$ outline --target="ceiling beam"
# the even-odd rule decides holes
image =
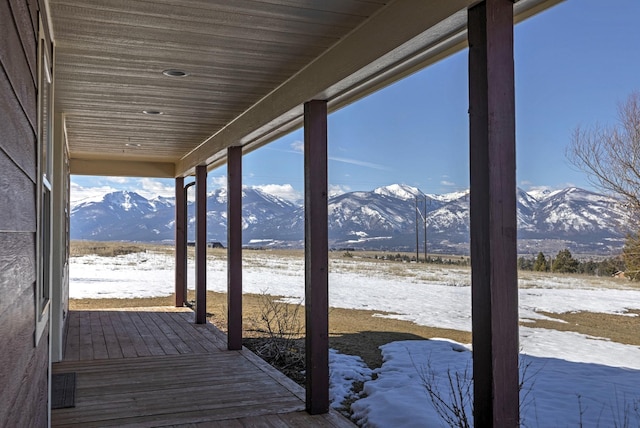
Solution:
[[[171,178],[175,177],[175,167],[174,163],[162,162],[134,161],[110,160],[84,159],[71,158],[70,161],[70,173],[78,175],[136,177]]]

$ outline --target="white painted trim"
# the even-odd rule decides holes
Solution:
[[[54,35],[54,31],[52,23],[54,22],[52,18],[51,12],[50,1],[48,0],[41,0],[44,4],[45,11],[44,11],[46,18],[47,22],[51,25],[49,25],[49,36],[51,41],[54,41],[55,39]]]
[[[45,332],[49,330],[50,326],[51,267],[52,259],[51,251],[43,249],[43,215],[43,192],[49,192],[49,198],[45,200],[50,204],[48,217],[49,223],[44,231],[48,231],[48,244],[52,245],[52,224],[51,207],[52,203],[51,186],[47,178],[43,174],[47,170],[47,165],[42,165],[42,137],[43,132],[41,128],[43,123],[41,94],[37,99],[38,133],[36,141],[37,147],[37,156],[36,171],[37,177],[36,190],[37,194],[36,201],[37,218],[36,225],[36,273],[34,307],[35,318],[34,345],[37,347]],[[48,49],[42,49],[42,41],[47,42],[41,16],[39,22],[37,61],[38,87],[43,81],[43,61],[47,69],[50,65]],[[51,99],[45,100],[48,104],[49,121],[53,121],[53,82],[48,80],[51,76],[48,69],[47,74],[47,82],[51,85],[48,94]],[[48,290],[43,294],[42,289],[43,269],[46,269]],[[51,164],[50,160],[54,155],[50,149],[47,153],[47,164]],[[49,126],[49,137],[52,138],[51,131],[53,126]],[[48,259],[44,267],[43,262],[44,257]],[[41,90],[39,86],[39,95]]]
[[[53,191],[52,195],[53,201],[52,217],[53,225],[52,229],[53,237],[51,271],[52,269],[51,298],[51,326],[50,345],[52,362],[62,361],[63,355],[64,334],[68,307],[68,279],[67,238],[66,223],[69,212],[68,199],[64,196],[68,195],[67,180],[67,173],[65,165],[66,148],[63,124],[63,116],[57,112],[54,116],[54,140]]]

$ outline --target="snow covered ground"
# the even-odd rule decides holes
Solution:
[[[581,427],[640,426],[640,347],[621,344],[576,333],[523,327],[519,330],[524,366],[529,366],[530,382],[524,386],[522,401],[523,427]],[[397,342],[383,346],[384,365],[372,373],[358,358],[331,352],[333,395],[336,406],[348,394],[350,385],[355,380],[364,381],[366,396],[352,405],[356,422],[368,426],[444,426],[431,404],[424,386],[425,374],[434,373],[436,383],[446,380],[447,371],[462,373],[471,366],[469,348],[446,340]],[[471,326],[470,303],[470,274],[467,268],[423,266],[408,264],[339,259],[331,261],[330,284],[330,306],[392,313],[391,317],[407,320],[423,325],[470,331]],[[70,298],[143,297],[170,295],[173,291],[173,259],[168,254],[138,253],[112,258],[89,256],[71,258]],[[616,313],[640,309],[640,289],[613,285],[610,280],[590,281],[571,277],[527,274],[520,279],[520,319],[544,318],[535,311],[554,313],[577,311]],[[301,301],[304,294],[304,261],[300,258],[278,258],[265,253],[251,253],[245,258],[244,292],[284,296],[291,301]],[[214,258],[208,261],[208,288],[213,291],[226,291],[226,261]]]

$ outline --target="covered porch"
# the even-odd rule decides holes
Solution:
[[[154,307],[93,310],[75,310],[70,312],[64,360],[53,364],[53,374],[75,373],[75,407],[52,409],[52,427],[152,426],[207,427],[259,426],[272,427],[344,427],[353,426],[350,421],[333,411],[326,414],[313,416],[305,412],[304,389],[246,349],[228,351],[225,335],[209,323],[194,324],[192,311],[187,308]]]
[[[476,426],[516,426],[518,422],[518,334],[516,252],[515,123],[513,55],[513,25],[555,4],[560,0],[350,1],[260,2],[186,1],[146,2],[49,0],[45,22],[51,40],[55,98],[53,125],[55,183],[67,183],[69,174],[175,178],[176,312],[134,316],[125,312],[76,315],[66,321],[68,253],[46,241],[42,254],[52,251],[51,348],[54,371],[77,370],[81,379],[95,372],[97,382],[113,369],[115,394],[87,400],[108,419],[92,421],[90,416],[80,416],[84,386],[79,382],[77,409],[53,412],[54,426],[64,426],[62,415],[77,412],[69,421],[83,426],[113,424],[172,425],[277,414],[272,425],[289,424],[283,419],[305,409],[312,415],[329,411],[328,325],[328,190],[327,115],[469,46],[469,80],[471,247],[473,275],[473,330]],[[306,384],[305,394],[242,349],[242,157],[303,126],[304,133],[305,254]],[[206,323],[207,172],[223,165],[227,165],[228,337],[224,338]],[[186,183],[196,176],[196,292],[195,323],[183,309],[186,286]],[[53,186],[51,242],[68,241],[68,200],[65,185]],[[165,379],[166,383],[136,390],[141,383],[128,382],[133,390],[117,389],[136,375],[144,380]],[[70,326],[65,346],[77,346],[77,362],[68,361],[76,351],[63,348],[65,324]],[[263,388],[278,388],[282,387],[282,399],[274,392],[253,396]],[[213,376],[224,383],[206,382],[195,388],[191,382]],[[310,421],[333,423],[332,413]],[[158,370],[143,376],[141,367],[157,366]],[[186,366],[194,378],[185,377],[178,368]],[[244,404],[230,411],[223,403]],[[109,390],[107,385],[92,392],[99,395]],[[197,360],[180,364],[185,355]],[[131,338],[114,341],[120,333]]]

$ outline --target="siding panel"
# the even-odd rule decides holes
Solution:
[[[47,426],[48,413],[47,409],[49,345],[47,336],[34,345],[35,320],[36,240],[36,157],[37,99],[36,83],[37,69],[37,44],[36,31],[37,3],[33,0],[0,1],[0,115],[2,122],[0,129],[0,342],[4,350],[0,353],[0,395],[3,401],[0,405],[0,426],[33,427]]]
[[[39,7],[38,0],[25,0],[28,5],[30,17],[32,23],[33,33],[35,35],[37,35],[38,29],[38,13]],[[36,40],[36,38],[33,39]]]
[[[10,402],[0,405],[0,427],[19,426],[14,419],[8,418],[12,407],[23,407],[30,406],[30,403],[19,402],[19,392],[25,381],[31,377],[46,376],[46,372],[42,373],[28,373],[28,367],[33,364],[34,352],[34,333],[35,329],[34,318],[33,285],[20,291],[14,291],[17,295],[14,305],[0,317],[0,338],[3,344],[3,350],[0,354],[0,397]],[[42,339],[39,343],[47,345],[47,340]]]
[[[36,55],[37,47],[35,42],[37,35],[37,27],[34,27],[31,15],[30,6],[27,2],[20,0],[9,0],[9,2],[20,39],[22,42],[22,47],[26,55],[26,59],[29,66],[34,84],[37,80],[37,53]]]
[[[36,202],[35,185],[30,178],[26,176],[6,154],[0,146],[0,208],[0,231],[36,232]]]
[[[24,427],[47,427],[48,403],[48,378],[46,374],[48,369],[48,344],[46,340],[42,340],[40,344],[33,354],[24,371],[23,376],[19,383],[19,388],[16,394],[15,405],[10,408],[7,420],[12,422],[7,426]]]
[[[35,271],[36,267],[34,247],[35,249],[34,233],[27,232],[21,233],[13,233],[0,232],[0,279],[0,319],[3,314],[10,313],[16,305],[16,301],[20,298],[20,290],[15,290],[16,284],[31,284],[35,282],[36,278]]]
[[[9,7],[8,2],[0,2],[0,16],[2,20],[0,28],[0,61],[4,69],[9,80],[10,87],[12,88],[20,102],[21,106],[33,128],[37,130],[36,99],[36,89],[27,57],[22,45],[22,41],[17,31],[12,12]],[[28,9],[26,8],[21,12],[28,13]],[[31,42],[36,46],[36,39]],[[25,40],[28,40],[28,36],[25,36]],[[34,57],[31,62],[35,61]]]
[[[36,182],[36,176],[35,172],[36,164],[36,149],[35,145],[36,135],[31,125],[25,116],[18,101],[9,84],[8,79],[3,69],[0,68],[0,115],[3,119],[3,125],[0,129],[0,141],[2,141],[2,148],[17,166],[34,182]],[[26,145],[25,140],[31,143]]]

